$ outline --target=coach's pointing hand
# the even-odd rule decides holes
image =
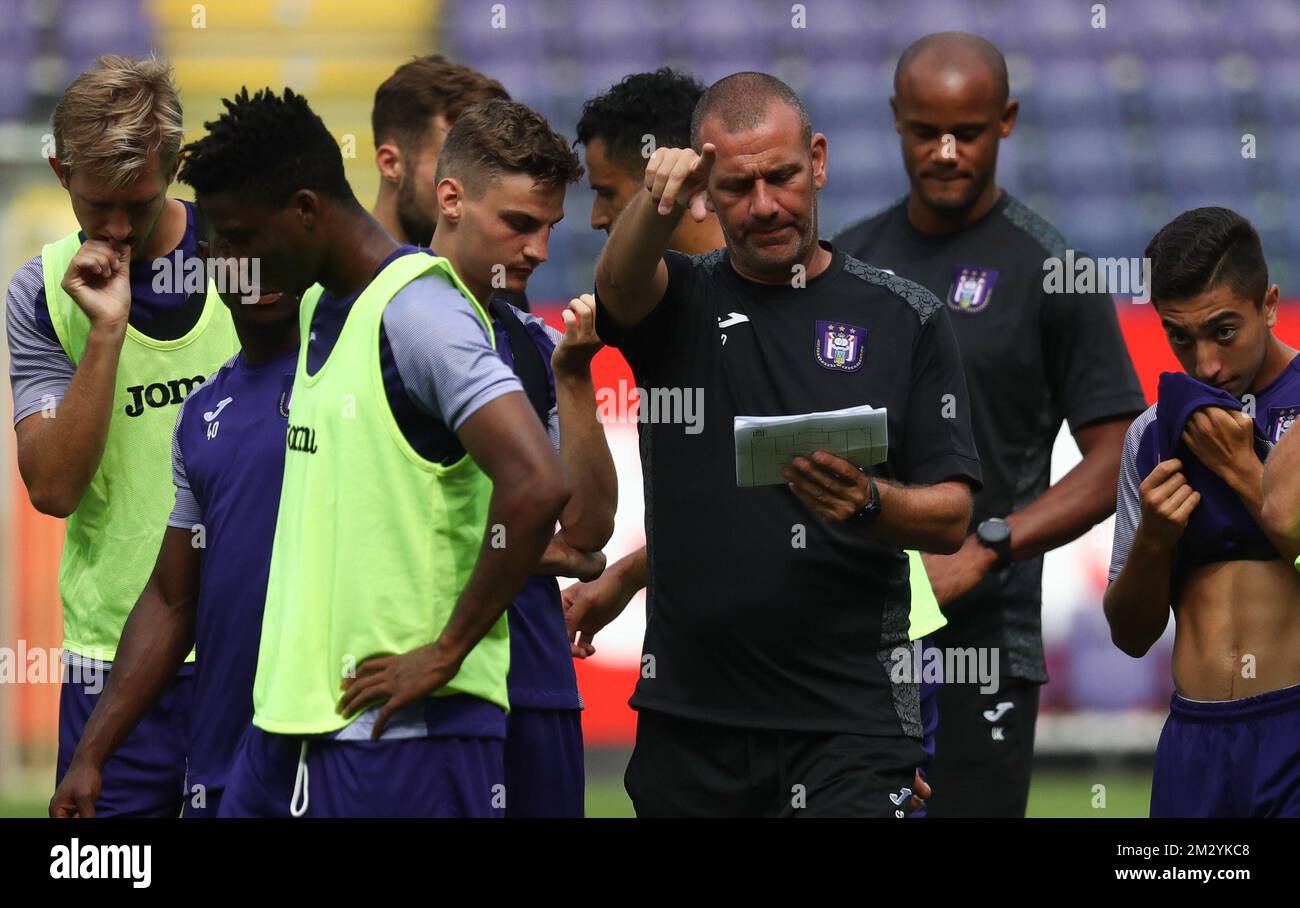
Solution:
[[[389,719],[395,711],[418,700],[448,683],[459,672],[459,665],[448,665],[440,656],[436,645],[430,644],[400,655],[379,656],[367,659],[358,666],[354,677],[346,678],[342,681],[343,694],[335,711],[348,718],[373,705],[383,702],[373,725],[372,739],[378,741]]]
[[[696,222],[704,221],[710,209],[706,191],[709,175],[716,160],[716,147],[711,143],[704,143],[701,155],[690,149],[660,148],[655,151],[648,162],[645,174],[645,185],[662,217],[671,214],[675,205],[688,209]]]

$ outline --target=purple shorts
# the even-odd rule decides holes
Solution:
[[[505,755],[506,788],[507,794],[506,818],[548,817],[583,818],[585,793],[584,754],[580,710],[566,709],[557,710],[516,707],[509,713]]]
[[[1150,808],[1151,817],[1300,817],[1300,684],[1239,700],[1209,702],[1188,700],[1175,693],[1171,700],[1171,713],[1163,729],[1157,747]]]
[[[213,819],[219,815],[219,807],[225,789],[207,788],[200,783],[191,782],[189,788],[183,810],[182,817],[186,819]]]
[[[188,736],[193,683],[193,666],[187,665],[154,707],[141,721],[103,767],[101,794],[96,803],[96,815],[102,817],[179,817],[185,800]],[[85,726],[107,682],[108,669],[65,665],[60,693],[59,732],[56,783],[61,780],[69,767]]]
[[[505,798],[502,739],[496,738],[410,738],[376,741],[341,741],[318,736],[306,737],[272,734],[251,726],[244,736],[220,802],[219,817],[457,817],[503,817]]]

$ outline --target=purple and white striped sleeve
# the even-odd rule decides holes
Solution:
[[[401,289],[384,310],[382,321],[400,378],[413,403],[422,411],[457,431],[475,411],[500,395],[523,390],[520,382],[501,360],[487,336],[484,325],[466,299],[440,275],[423,275]]]
[[[39,411],[53,409],[63,397],[75,371],[74,366],[63,349],[47,319],[42,321],[37,312],[44,295],[44,281],[41,258],[39,254],[23,265],[9,283],[6,306],[6,331],[10,361],[10,375],[14,409],[14,424]]]
[[[1156,418],[1156,405],[1152,405],[1134,420],[1126,433],[1121,456],[1120,472],[1118,482],[1112,555],[1108,573],[1109,580],[1113,582],[1122,570],[1132,546],[1141,514],[1140,485],[1145,477],[1141,475],[1137,463],[1137,456],[1142,437]]]
[[[562,342],[564,335],[541,318],[535,314],[521,310],[511,304],[517,315],[526,326],[532,325],[539,328],[550,342],[551,352]],[[548,436],[554,451],[558,455],[560,451],[560,430],[557,404],[550,409],[546,428]],[[550,365],[550,354],[542,350],[547,361],[547,371],[554,386],[554,380]]]
[[[180,438],[180,430],[185,409],[184,401],[178,412],[172,438],[172,464],[173,480],[176,490],[174,507],[168,519],[168,526],[190,530],[196,525],[202,523],[202,509],[192,491],[188,480]]]

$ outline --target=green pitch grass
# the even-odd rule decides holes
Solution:
[[[1148,812],[1150,788],[1150,772],[1142,770],[1097,770],[1043,770],[1035,774],[1028,810],[1029,817],[1146,817]],[[623,788],[621,773],[589,774],[586,795],[587,817],[613,818],[634,817],[632,806]],[[0,817],[45,817],[49,794],[35,796],[11,792],[0,796]],[[1100,784],[1105,790],[1093,791]]]

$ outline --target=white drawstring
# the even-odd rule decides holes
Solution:
[[[307,811],[309,800],[309,775],[306,760],[309,739],[303,738],[301,746],[294,787],[290,805],[290,813],[294,818],[302,817]],[[301,805],[297,804],[301,794]]]

